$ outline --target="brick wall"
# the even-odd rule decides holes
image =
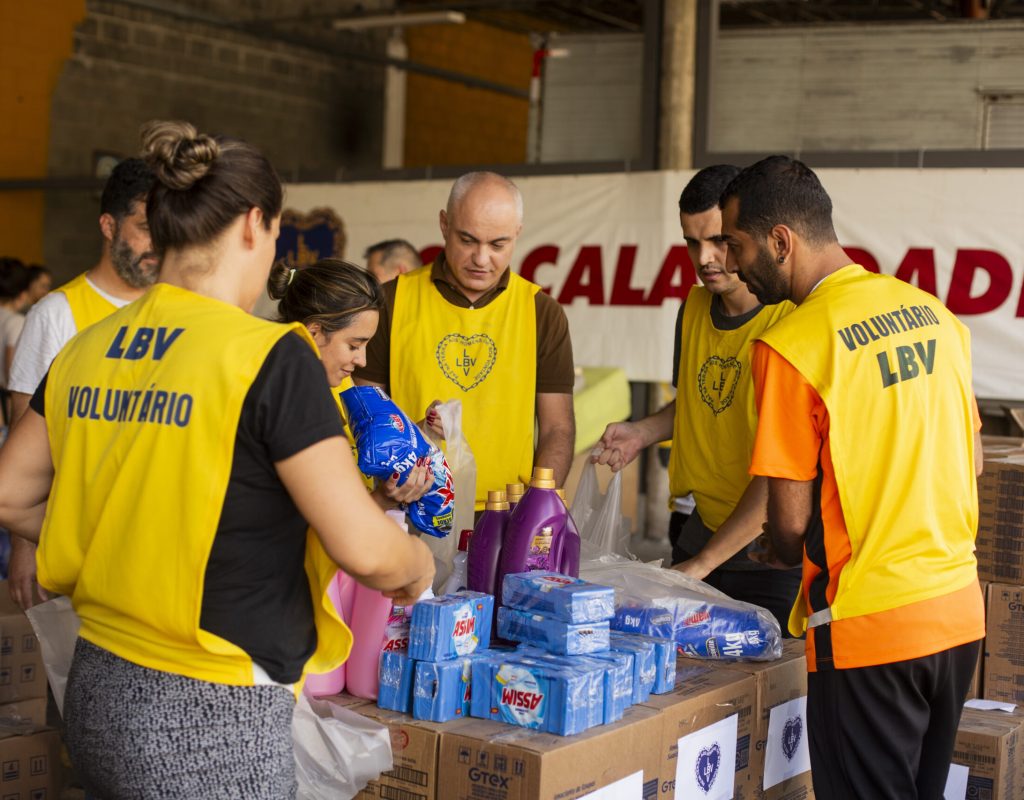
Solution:
[[[451,165],[521,163],[526,160],[529,101],[409,72],[407,82],[405,167]],[[461,25],[427,26],[407,29],[406,38],[409,60],[475,76],[525,90],[529,88],[532,63],[532,49],[528,37],[471,21]]]
[[[181,118],[191,121],[202,131],[241,136],[261,148],[285,180],[376,167],[380,165],[383,70],[373,65],[335,59],[328,55],[184,16],[174,16],[115,0],[87,0],[87,16],[75,30],[74,51],[61,74],[52,98],[49,168],[50,176],[79,176],[92,174],[97,153],[128,155],[137,152],[139,124],[154,118]],[[50,191],[46,200],[45,259],[60,279],[69,277],[94,263],[98,253],[98,197],[95,193]],[[202,13],[232,13],[230,4],[193,0],[192,6]],[[298,3],[264,3],[266,16],[286,8],[295,14]],[[338,46],[367,46],[365,38],[356,44],[331,33]]]

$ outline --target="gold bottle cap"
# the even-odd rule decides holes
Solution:
[[[565,490],[562,488],[556,488],[555,491],[559,498],[565,503]]]
[[[517,502],[525,492],[526,487],[523,483],[519,482],[507,484],[507,499],[509,503]]]
[[[509,505],[505,490],[489,490],[487,500],[485,506],[485,510],[509,510]]]
[[[542,467],[534,467],[532,478],[530,482],[531,487],[550,489],[556,489],[556,484],[553,469]]]

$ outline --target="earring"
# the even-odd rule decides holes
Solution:
[[[780,255],[777,260],[779,264],[785,264],[786,260],[786,257]]]

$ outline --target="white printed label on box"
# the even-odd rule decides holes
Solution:
[[[799,775],[810,769],[806,712],[807,697],[803,696],[776,706],[770,710],[765,759],[763,788],[766,790],[789,778]]]
[[[965,800],[967,794],[969,771],[967,766],[952,764],[948,775],[943,797],[946,800]]]
[[[738,731],[738,714],[733,715],[679,739],[676,773],[675,796],[681,798],[699,798],[703,800],[729,800],[733,798],[736,766],[736,750]]]
[[[643,794],[643,771],[638,771],[626,777],[580,798],[578,800],[642,800]]]

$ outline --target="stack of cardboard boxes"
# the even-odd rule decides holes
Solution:
[[[986,599],[986,636],[973,695],[989,700],[1001,701],[1018,706],[1014,711],[965,709],[958,734],[953,761],[969,768],[968,796],[1005,800],[1024,798],[1024,690],[1024,442],[1020,439],[986,437],[984,443],[984,471],[978,482],[979,502],[979,528],[977,542],[979,576]]]
[[[647,800],[700,797],[734,797],[738,800],[802,800],[813,797],[806,751],[806,670],[802,642],[787,642],[780,661],[727,665],[680,658],[674,690],[627,709],[621,721],[566,738],[485,720],[464,719],[443,723],[422,722],[400,713],[378,709],[374,704],[344,696],[329,698],[390,727],[395,766],[359,794],[361,800],[399,798],[403,800],[574,800],[581,798],[642,797]],[[611,787],[629,787],[629,793],[611,792]]]
[[[47,699],[47,684],[39,645],[28,619],[11,601],[6,583],[0,581],[0,797],[4,800],[39,800],[56,797],[60,791],[63,774],[60,758],[61,741],[57,731],[46,727]]]

